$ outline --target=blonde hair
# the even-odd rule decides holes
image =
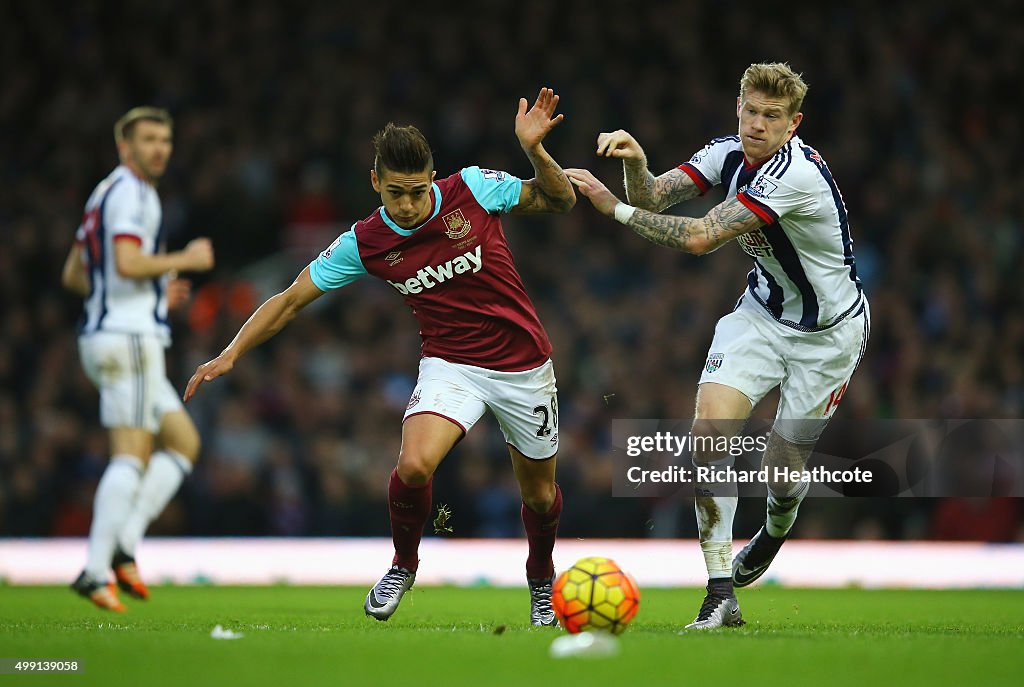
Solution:
[[[116,121],[114,128],[115,143],[119,143],[131,137],[135,125],[141,121],[154,121],[173,128],[173,119],[166,109],[149,106],[142,106],[133,108]]]
[[[787,63],[776,63],[752,63],[745,71],[740,81],[740,100],[744,101],[748,92],[757,91],[774,98],[783,98],[789,100],[789,115],[795,115],[800,109],[809,87],[804,81],[801,74],[794,72]]]

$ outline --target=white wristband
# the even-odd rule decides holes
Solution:
[[[636,210],[636,208],[625,203],[619,202],[615,207],[613,212],[615,220],[625,225],[629,222]]]

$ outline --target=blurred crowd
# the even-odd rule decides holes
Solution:
[[[113,120],[135,104],[164,105],[175,115],[175,153],[160,191],[172,249],[199,235],[214,239],[218,268],[194,282],[193,300],[173,316],[175,342],[167,358],[172,381],[181,389],[196,365],[218,353],[261,300],[283,287],[339,233],[380,205],[369,183],[372,134],[389,121],[417,124],[432,143],[440,177],[473,163],[531,177],[512,130],[517,101],[551,85],[567,118],[545,144],[563,166],[585,166],[621,191],[621,166],[592,156],[597,133],[625,127],[643,144],[656,174],[685,161],[712,137],[734,132],[738,79],[749,62],[787,60],[810,84],[799,134],[828,161],[850,212],[858,269],[873,307],[872,339],[839,412],[850,419],[1024,417],[1024,247],[1020,116],[1006,101],[1018,89],[1024,32],[1012,1],[815,5],[765,13],[743,3],[482,1],[468,13],[458,4],[291,2],[216,0],[184,9],[172,0],[5,3],[0,11],[0,465],[0,536],[83,535],[89,527],[92,494],[108,455],[95,392],[79,368],[75,331],[81,302],[59,288],[60,270],[89,192],[116,163]],[[189,406],[205,441],[197,470],[151,531],[176,535],[387,536],[386,481],[398,455],[401,417],[414,383],[420,346],[414,319],[390,286],[367,279],[319,300],[280,335],[242,360],[230,377],[207,386]],[[733,245],[697,259],[648,244],[582,203],[566,217],[509,217],[503,221],[521,273],[553,342],[560,397],[560,482],[566,495],[563,536],[696,536],[691,504],[611,497],[611,419],[691,417],[696,386],[715,324],[742,291],[750,261]],[[1024,508],[1018,499],[846,499],[812,499],[802,507],[797,536],[1024,540]],[[500,430],[489,415],[452,453],[435,478],[435,502],[451,506],[453,536],[520,536],[520,503]],[[736,536],[752,535],[763,517],[763,500],[740,505]],[[697,216],[722,198],[720,190],[675,210]],[[771,416],[771,397],[755,412]]]

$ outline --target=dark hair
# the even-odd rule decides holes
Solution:
[[[135,125],[140,121],[152,121],[167,125],[173,129],[173,119],[167,110],[151,106],[135,107],[121,117],[114,125],[115,142],[119,143],[130,138]]]
[[[374,168],[379,178],[384,169],[402,173],[414,173],[433,170],[433,158],[429,144],[423,134],[413,125],[397,126],[390,122],[372,138],[375,152]]]

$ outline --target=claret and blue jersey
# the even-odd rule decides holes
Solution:
[[[817,152],[794,135],[772,158],[758,165],[747,165],[738,135],[714,139],[680,168],[704,191],[719,184],[765,222],[764,226],[737,239],[742,249],[753,258],[754,267],[748,275],[747,291],[774,319],[787,326],[806,331],[826,329],[839,323],[862,307],[863,299],[861,283],[857,276],[853,247],[845,204],[827,165]]]
[[[432,184],[432,210],[427,220],[413,229],[403,229],[390,218],[382,207],[341,235],[309,265],[311,281],[323,292],[342,287],[368,274],[384,280],[402,296],[419,321],[423,355],[500,371],[522,371],[542,365],[550,355],[551,345],[518,274],[500,222],[500,215],[511,211],[518,203],[523,181],[505,172],[470,167]]]

